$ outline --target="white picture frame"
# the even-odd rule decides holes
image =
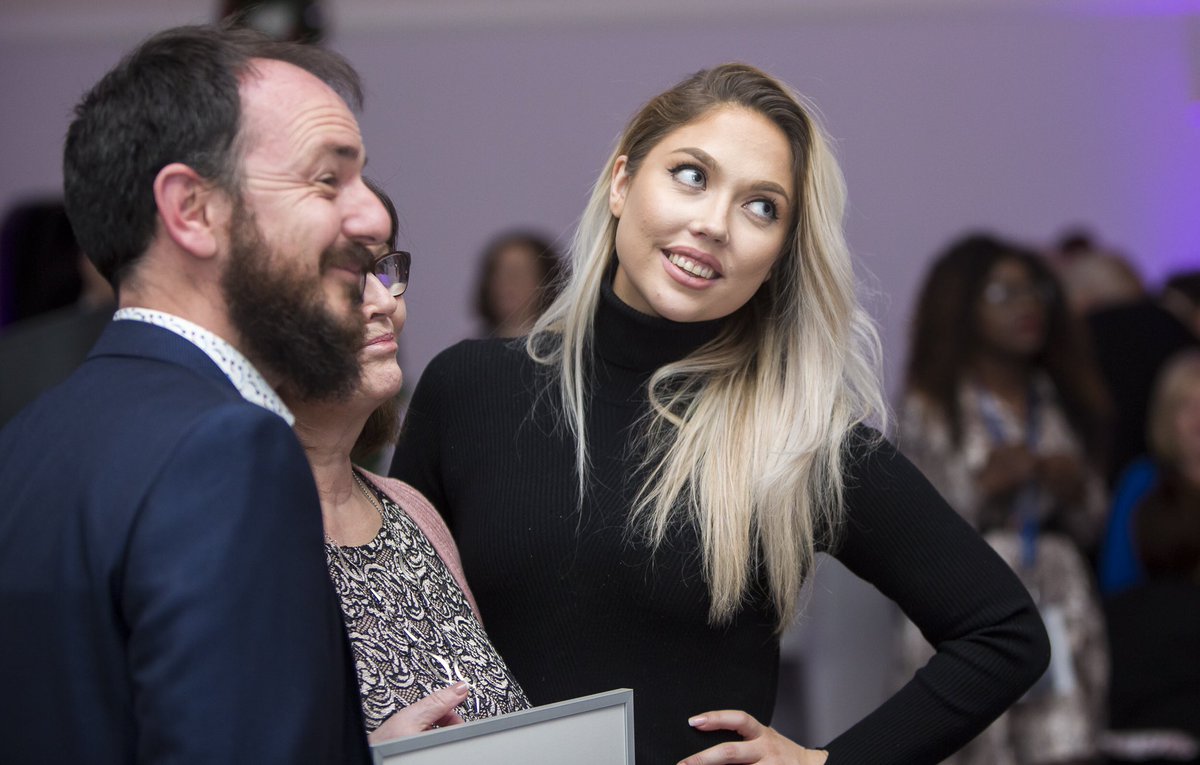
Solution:
[[[485,719],[433,730],[371,746],[374,765],[459,765],[463,763],[486,763],[490,765],[560,765],[568,762],[574,765],[634,765],[633,690],[617,689],[611,691]]]

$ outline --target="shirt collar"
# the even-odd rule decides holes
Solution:
[[[118,309],[112,319],[141,321],[170,330],[197,347],[211,359],[247,401],[262,407],[280,416],[291,426],[294,422],[294,415],[253,364],[231,344],[210,331],[178,316],[152,309],[129,307]]]

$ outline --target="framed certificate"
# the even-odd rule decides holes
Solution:
[[[634,765],[633,690],[618,689],[602,693],[430,731],[372,746],[373,762],[377,765],[460,765],[464,763],[486,763],[490,765],[560,765],[567,762],[577,765]]]

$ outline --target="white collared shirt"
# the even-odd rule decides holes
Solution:
[[[204,352],[218,367],[247,401],[262,407],[282,417],[290,426],[294,424],[294,416],[275,391],[248,359],[229,343],[215,334],[187,320],[165,312],[143,308],[126,307],[116,311],[112,320],[132,320],[145,322],[174,332]]]

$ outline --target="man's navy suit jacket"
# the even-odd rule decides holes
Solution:
[[[340,613],[324,563],[319,503],[308,462],[285,420],[247,401],[204,353],[174,333],[142,322],[113,321],[79,370],[17,415],[0,433],[0,761],[7,763],[355,763],[368,761],[357,692]]]

